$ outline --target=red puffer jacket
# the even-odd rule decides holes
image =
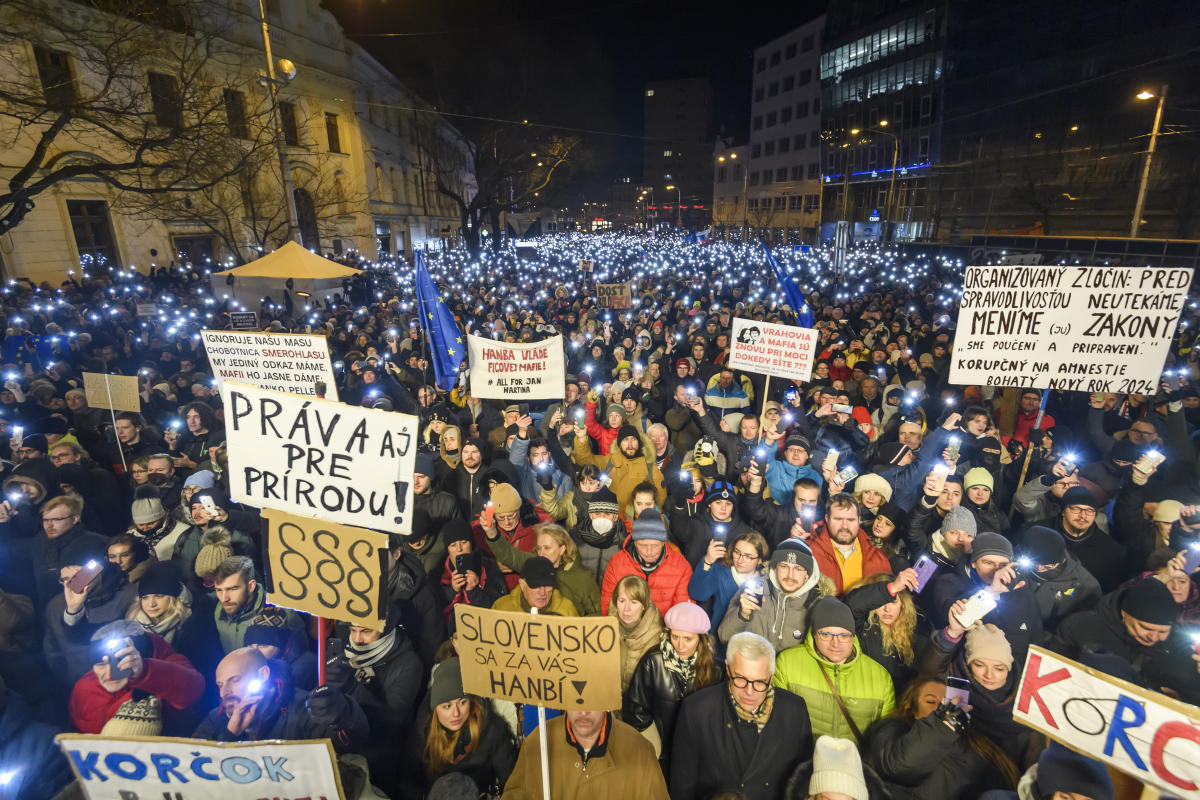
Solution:
[[[614,554],[609,562],[604,575],[600,609],[606,613],[618,582],[627,575],[639,575],[646,579],[649,585],[651,599],[663,616],[675,604],[689,600],[688,587],[692,574],[692,567],[675,545],[668,543],[663,558],[655,569],[648,573],[642,568],[636,557],[631,533],[625,538],[621,550]]]

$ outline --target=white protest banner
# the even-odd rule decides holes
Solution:
[[[254,330],[258,328],[258,316],[256,311],[230,311],[229,314],[232,330]]]
[[[344,797],[336,764],[336,756],[329,740],[297,740],[223,744],[205,740],[163,737],[114,737],[61,733],[56,739],[89,800],[160,800],[181,797],[187,800],[259,800],[263,798],[309,798],[313,800],[339,800]]]
[[[460,656],[464,690],[472,694],[559,709],[613,710],[621,707],[620,672],[620,637],[615,617],[568,617],[499,611],[462,604],[455,605],[458,652]]]
[[[610,284],[597,284],[596,288],[597,302],[597,307],[613,310],[623,310],[632,308],[632,289],[630,283],[614,283]]]
[[[129,376],[111,375],[99,373],[82,372],[85,394],[89,406],[93,408],[108,408],[115,411],[141,412],[141,403],[137,376]]]
[[[236,380],[266,389],[297,395],[316,396],[316,382],[323,380],[327,399],[338,400],[336,383],[325,337],[305,334],[216,331],[206,330],[201,333],[208,358],[219,387],[227,380]]]
[[[818,332],[814,329],[737,318],[733,319],[728,363],[731,368],[799,381],[809,381],[818,347]]]
[[[1191,284],[1192,269],[1090,266],[978,266],[965,269],[949,382],[961,385],[1016,386],[1077,391],[1156,394],[1162,368]]]
[[[1014,719],[1087,756],[1104,762],[1143,782],[1189,800],[1200,800],[1200,708],[1142,688],[1057,655],[1037,646],[1030,646],[1012,714]]]
[[[555,336],[533,344],[508,343],[468,334],[470,372],[469,377],[472,397],[512,400],[562,399],[565,383],[565,369],[562,336]]]
[[[389,532],[410,533],[413,503],[411,480],[415,463],[418,428],[418,417],[260,389],[250,385],[226,380],[221,390],[225,419],[231,495],[234,500],[254,506]]]

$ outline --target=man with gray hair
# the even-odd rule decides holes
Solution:
[[[670,792],[672,797],[709,797],[722,792],[737,793],[752,800],[774,800],[783,797],[786,781],[798,764],[812,757],[814,744],[805,700],[781,688],[774,687],[775,649],[769,641],[756,633],[742,632],[730,637],[727,647],[727,681],[696,692],[683,701],[676,724],[671,763]]]

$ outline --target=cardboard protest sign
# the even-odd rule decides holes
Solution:
[[[247,384],[226,381],[221,390],[225,419],[231,495],[234,500],[254,506],[391,532],[410,533],[413,508],[412,481],[419,423],[415,416],[355,406],[260,389]]]
[[[621,707],[619,636],[616,619],[612,617],[567,617],[506,612],[459,604],[455,606],[458,653],[461,659],[464,690],[473,694],[559,709],[613,710]]]
[[[99,373],[83,372],[85,394],[89,406],[93,408],[107,408],[117,411],[141,412],[141,405],[137,376],[108,375]]]
[[[258,316],[256,311],[230,311],[229,314],[232,330],[254,330],[258,328]]]
[[[632,290],[629,283],[614,283],[610,284],[596,284],[597,307],[613,310],[631,309],[632,305]]]
[[[1168,348],[1186,301],[1192,269],[1173,268],[1076,266],[980,266],[966,268],[950,373],[951,384],[1012,386],[1094,392],[1156,394]]]
[[[731,335],[729,366],[736,369],[800,381],[810,380],[815,357],[818,350],[818,332],[814,329],[734,318]]]
[[[594,266],[594,261],[591,259],[579,258],[579,268],[581,272],[588,273],[593,272]]]
[[[140,318],[146,318],[155,316],[158,309],[156,303],[136,303],[136,316]]]
[[[565,369],[562,336],[555,336],[533,344],[508,343],[478,336],[468,335],[471,392],[474,397],[513,400],[562,399],[565,383]]]
[[[205,740],[162,737],[114,737],[61,733],[56,739],[89,800],[160,800],[179,796],[192,800],[259,800],[265,796],[333,800],[344,797],[331,742],[327,739],[222,744]]]
[[[316,519],[292,515],[269,509],[263,512],[263,530],[266,543],[268,580],[267,599],[270,603],[380,631],[384,630],[388,603],[386,586],[388,539],[386,534],[355,527],[339,525]]]
[[[316,396],[316,382],[323,380],[327,399],[338,400],[336,383],[325,337],[306,334],[279,334],[252,332],[206,331],[201,332],[205,348],[214,376],[222,388],[225,380],[236,380],[266,389],[297,395]]]
[[[1097,759],[1135,777],[1139,781],[1192,800],[1200,800],[1200,709],[1155,692],[1149,691],[1057,655],[1037,646],[1029,648],[1012,718],[1087,756]]]

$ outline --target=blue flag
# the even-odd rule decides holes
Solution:
[[[431,359],[438,388],[448,391],[453,388],[457,378],[457,373],[466,355],[466,345],[451,312],[444,302],[425,265],[423,252],[417,251],[415,255],[415,277],[416,299],[421,324],[429,343]]]
[[[788,303],[796,314],[798,325],[810,328],[814,325],[814,317],[802,293],[791,277],[786,274],[765,244],[760,239],[760,244],[768,262],[775,274],[777,282],[783,292]]]

